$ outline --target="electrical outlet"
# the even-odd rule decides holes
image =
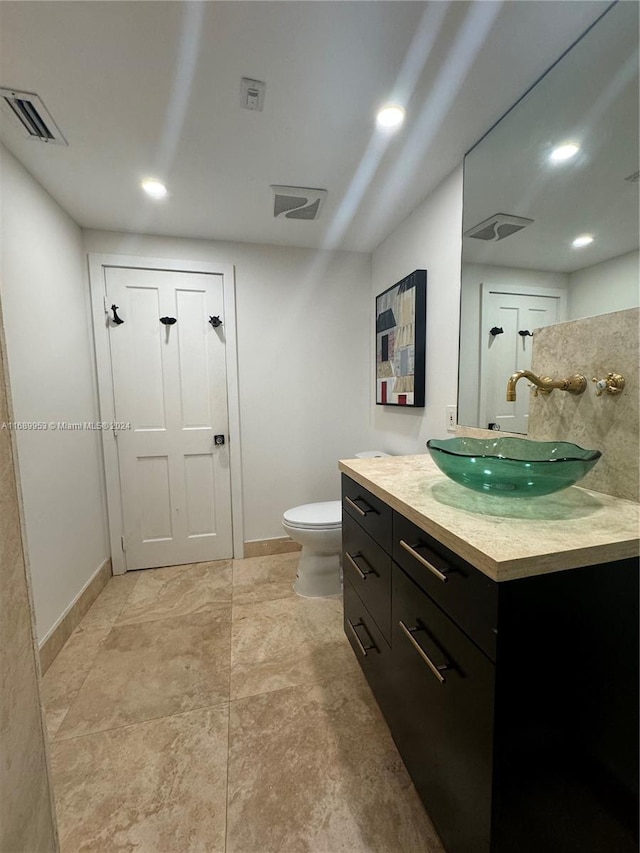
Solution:
[[[456,427],[457,423],[457,408],[454,404],[446,407],[446,425],[447,431],[455,432]]]

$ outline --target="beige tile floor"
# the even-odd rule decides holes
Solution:
[[[292,591],[297,554],[282,555],[150,570],[112,578],[43,678],[43,699],[47,716],[62,853],[309,853],[444,853],[410,781],[342,630],[342,605],[340,599],[302,599]]]

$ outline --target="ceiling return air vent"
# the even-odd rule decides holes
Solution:
[[[39,97],[36,93],[24,92],[7,88],[0,88],[0,96],[4,114],[12,117],[14,121],[19,122],[22,128],[30,138],[47,143],[63,145],[68,144],[62,133]]]
[[[281,218],[303,220],[314,220],[318,218],[327,195],[327,190],[298,187],[272,185],[271,189],[273,196],[273,213],[275,218]]]
[[[535,220],[501,213],[497,213],[473,227],[465,232],[465,236],[470,237],[488,242],[497,242],[518,232]]]

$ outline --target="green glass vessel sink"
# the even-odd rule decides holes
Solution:
[[[435,463],[441,471],[456,483],[478,492],[503,496],[520,497],[545,495],[564,489],[578,482],[596,464],[602,453],[596,450],[587,450],[569,442],[542,442],[505,437],[494,439],[455,438],[442,440],[432,439],[427,442],[427,446]]]

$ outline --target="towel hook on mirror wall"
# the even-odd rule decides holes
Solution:
[[[213,315],[215,316],[210,316],[209,320],[208,322],[213,326],[211,327],[216,328],[222,325],[223,323],[219,316]]]
[[[124,323],[124,320],[118,316],[117,312],[118,308],[114,303],[111,307],[113,314],[112,322],[116,325],[118,325]]]
[[[528,336],[533,336],[532,332],[528,330],[519,330],[518,333],[523,339]]]
[[[169,326],[174,324],[177,322],[176,318],[166,316],[160,318],[160,322],[166,326]]]
[[[489,333],[494,337],[498,335],[503,334],[504,332],[503,328],[495,326],[491,328]]]

